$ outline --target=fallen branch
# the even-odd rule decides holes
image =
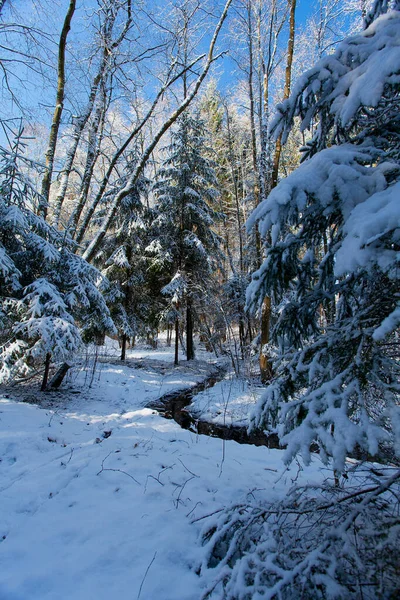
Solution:
[[[141,583],[138,594],[137,599],[138,600],[139,600],[144,582],[151,567],[156,557],[157,553],[157,550],[154,554],[154,555],[147,568]]]

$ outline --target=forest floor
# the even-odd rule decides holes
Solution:
[[[83,362],[82,368],[71,372],[61,391],[42,394],[28,384],[0,390],[0,600],[195,600],[200,600],[205,582],[195,574],[205,552],[198,539],[208,515],[252,495],[281,498],[294,483],[313,483],[331,475],[316,455],[310,467],[305,468],[296,462],[288,469],[282,462],[282,451],[224,441],[190,432],[145,406],[167,392],[192,386],[208,377],[215,365],[215,359],[204,353],[195,361],[173,368],[171,348],[160,347],[157,351],[139,347],[129,351],[127,364],[122,365],[108,355],[98,360],[94,370],[89,360]],[[261,390],[244,379],[236,381],[229,376],[195,398],[195,411],[218,420],[245,423],[249,405],[255,402]]]

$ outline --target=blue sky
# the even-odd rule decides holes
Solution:
[[[68,1],[63,0],[59,3],[48,0],[41,0],[40,4],[34,0],[15,0],[14,5],[23,19],[24,24],[29,24],[32,20],[36,20],[38,24],[54,34],[56,40],[60,32]],[[48,108],[47,121],[53,109],[55,98],[55,89],[50,84],[44,87],[41,82],[37,81],[22,67],[15,65],[14,69],[24,79],[30,80],[18,93],[22,102],[32,105],[32,119],[37,112],[37,118],[46,119],[44,108]],[[89,7],[91,2],[95,6],[94,0],[78,0],[76,13],[73,19],[71,32],[69,38],[69,49],[74,55],[75,47],[73,40],[82,42],[88,36],[82,21],[83,7]],[[217,71],[220,77],[220,85],[228,90],[232,83],[232,77],[233,63],[229,58],[219,63]],[[308,16],[312,13],[314,3],[307,0],[297,0],[296,23],[298,28],[302,28]],[[5,21],[9,15],[7,10],[9,6],[7,1],[2,13]],[[87,95],[87,81],[82,81],[83,96]],[[64,117],[66,117],[70,108],[67,101]],[[155,3],[151,0],[146,2],[146,9]],[[167,2],[160,0],[158,6],[167,6]],[[7,97],[3,97],[3,110],[7,103]],[[67,64],[67,79],[72,76]],[[49,46],[56,52],[57,47],[54,43]],[[0,132],[0,143],[4,143],[4,138]],[[80,75],[85,80],[84,67]],[[51,77],[55,84],[54,73]],[[221,6],[225,0],[220,0]],[[47,16],[43,22],[43,15]],[[219,46],[223,48],[223,41]],[[4,112],[0,109],[0,115]],[[79,93],[79,89],[74,92]],[[227,28],[225,24],[225,33]]]

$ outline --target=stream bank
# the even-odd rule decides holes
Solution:
[[[249,433],[246,425],[223,424],[208,421],[190,413],[187,409],[192,403],[194,397],[204,391],[213,387],[224,379],[228,368],[219,366],[212,374],[202,382],[190,388],[183,389],[165,394],[147,405],[148,408],[155,409],[163,418],[175,420],[181,427],[194,433],[225,440],[232,440],[238,443],[257,446],[263,446],[273,449],[284,449],[286,446],[280,444],[276,433],[267,434],[260,430],[254,430]],[[349,459],[397,465],[399,464],[392,447],[382,448],[379,455],[372,456],[356,446],[348,455]],[[314,441],[309,448],[312,453],[319,453],[319,445]]]
[[[268,435],[261,431],[253,431],[249,434],[246,426],[227,425],[210,422],[193,416],[187,409],[192,403],[194,397],[201,392],[212,387],[216,384],[223,380],[226,373],[226,367],[218,367],[214,373],[202,382],[192,387],[165,394],[156,400],[149,403],[147,407],[155,410],[162,416],[167,419],[173,419],[183,428],[197,434],[201,434],[226,440],[232,440],[239,443],[278,449],[283,448],[279,443],[278,434],[270,434]]]

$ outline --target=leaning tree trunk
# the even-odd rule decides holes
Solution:
[[[216,27],[208,49],[207,60],[192,89],[185,99],[161,126],[139,159],[135,169],[124,188],[119,191],[115,196],[99,229],[89,245],[83,254],[83,258],[89,262],[93,259],[101,245],[103,240],[114,221],[115,216],[121,203],[125,197],[131,193],[144,170],[154,150],[163,136],[177,120],[181,114],[185,111],[195,98],[212,65],[215,61],[214,51],[220,31],[225,20],[232,0],[227,0],[219,21]]]
[[[151,106],[140,122],[129,135],[124,142],[118,149],[111,158],[110,163],[104,176],[100,184],[97,192],[85,214],[76,236],[76,240],[79,244],[82,242],[97,207],[102,199],[113,172],[120,158],[131,143],[138,135],[152,115],[160,99],[166,90],[172,83],[176,81],[177,77],[173,77],[163,85],[162,85]],[[196,63],[196,60],[192,65]]]
[[[104,125],[106,109],[106,100],[103,93],[102,98],[98,103],[89,129],[88,136],[87,150],[84,170],[79,192],[78,199],[70,218],[69,223],[71,227],[73,236],[75,237],[78,224],[82,212],[86,204],[96,162],[100,153],[101,144],[103,137]]]
[[[66,195],[70,176],[77,151],[85,127],[92,113],[100,81],[104,74],[101,68],[92,84],[88,102],[84,111],[76,120],[72,137],[72,142],[66,154],[66,158],[61,172],[59,188],[56,198],[54,202],[53,219],[52,223],[54,227],[58,227],[63,205]],[[105,69],[105,65],[100,66]]]
[[[50,381],[49,386],[49,388],[56,389],[58,389],[62,383],[68,371],[71,367],[71,366],[68,362],[64,362],[59,368],[55,374]]]

